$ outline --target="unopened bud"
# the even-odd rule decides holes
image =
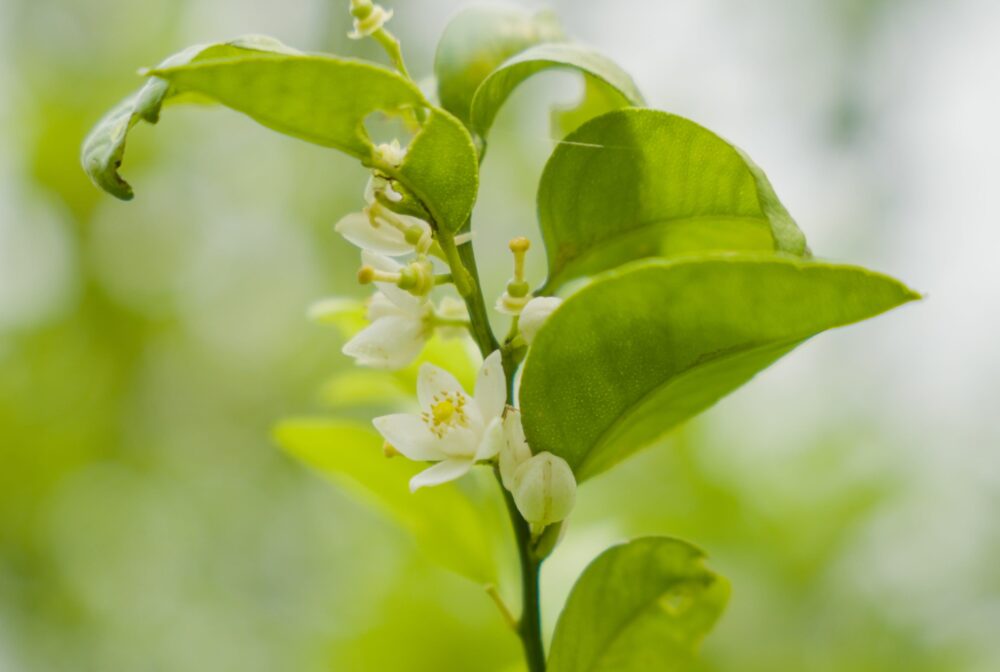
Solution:
[[[361,39],[378,31],[392,16],[392,10],[387,11],[379,5],[373,3],[369,0],[351,0],[351,13],[354,18],[354,31],[347,35],[352,39]]]
[[[536,297],[527,302],[521,312],[518,325],[520,332],[526,343],[530,345],[541,327],[548,318],[562,303],[562,299],[555,297]]]
[[[515,472],[512,493],[518,509],[526,521],[537,531],[551,524],[564,520],[570,513],[575,503],[576,485],[574,474],[566,461],[546,451],[530,458],[521,464]]]

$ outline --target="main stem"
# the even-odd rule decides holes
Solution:
[[[503,487],[498,468],[494,468],[497,481],[503,495],[512,526],[517,546],[521,572],[522,590],[522,613],[517,625],[517,634],[521,640],[529,672],[545,672],[546,666],[541,624],[539,575],[541,564],[532,553],[530,528],[519,512],[511,494]],[[463,295],[469,313],[471,332],[484,358],[500,347],[490,327],[487,309],[481,288],[475,258],[471,244],[461,245],[450,255],[445,243],[447,253],[453,274],[461,273],[462,269],[455,268],[455,262],[460,263],[468,275],[471,286]],[[504,351],[503,359],[507,390],[507,403],[514,405],[514,379],[516,362]]]

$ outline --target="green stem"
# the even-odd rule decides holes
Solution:
[[[531,550],[531,534],[528,524],[520,514],[511,495],[503,486],[496,468],[498,484],[503,494],[514,532],[520,563],[522,583],[522,613],[517,625],[517,632],[522,644],[529,672],[545,672],[546,664],[541,625],[540,594],[540,575],[541,561],[536,561]]]
[[[380,28],[371,35],[382,47],[399,73],[408,79],[410,79],[403,57],[399,40],[394,35],[384,28]]]
[[[507,508],[517,545],[521,571],[522,593],[522,613],[515,630],[521,640],[529,672],[545,672],[546,666],[541,624],[539,579],[541,563],[532,553],[530,528],[518,510],[511,494],[503,486],[497,466],[494,471]],[[500,347],[491,329],[486,305],[481,289],[475,257],[471,243],[455,246],[453,237],[439,234],[440,242],[467,307],[471,321],[470,330],[484,358]],[[507,389],[507,400],[509,404],[514,404],[514,377],[518,358],[509,348],[503,348],[502,353]],[[465,293],[460,290],[466,282],[459,283],[459,276],[468,282]]]
[[[484,358],[500,347],[491,329],[486,304],[481,289],[475,257],[470,242],[459,247],[455,245],[453,237],[439,232],[438,238],[450,267],[455,285],[466,304],[471,324],[470,331]]]

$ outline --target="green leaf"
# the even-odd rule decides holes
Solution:
[[[442,109],[431,108],[415,84],[394,72],[371,63],[322,55],[307,55],[206,62],[154,71],[155,75],[166,79],[181,90],[197,92],[233,109],[244,113],[267,127],[313,143],[339,149],[373,166],[377,161],[364,122],[369,115],[380,112],[390,115],[404,115],[418,108],[429,110],[429,116],[410,143],[405,161],[398,169],[379,163],[378,168],[404,183],[427,207],[437,224],[446,231],[458,231],[470,216],[478,188],[478,158],[471,137],[460,122]]]
[[[765,255],[719,253],[702,257],[641,261],[602,275],[568,299],[552,314],[535,338],[525,363],[520,390],[523,423],[528,441],[535,452],[548,451],[567,459],[580,481],[597,474],[663,436],[669,430],[708,407],[807,338],[825,330],[872,317],[920,296],[894,279],[856,267]]]
[[[409,478],[426,466],[400,458],[387,459],[382,453],[382,438],[370,428],[346,421],[313,419],[283,421],[275,430],[275,439],[283,449],[356,495],[363,501],[373,504],[386,515],[411,533],[420,549],[438,563],[476,582],[487,583],[496,581],[495,553],[489,526],[484,524],[481,512],[455,482],[410,493],[408,486]]]
[[[161,108],[164,104],[178,96],[178,90],[163,79],[150,78],[138,91],[127,98],[103,117],[83,142],[81,154],[81,163],[94,184],[122,200],[130,200],[134,195],[131,186],[119,175],[118,170],[123,158],[128,132],[140,119],[152,124],[157,123]],[[252,35],[219,44],[193,46],[166,59],[157,67],[166,68],[211,59],[242,57],[251,54],[263,55],[272,54],[293,54],[298,52],[271,38]]]
[[[540,225],[548,256],[549,276],[545,290],[552,291],[573,278],[593,274],[641,257],[666,257],[709,250],[772,250],[799,256],[808,255],[805,238],[776,197],[764,173],[739,150],[706,129],[682,117],[649,109],[625,109],[605,114],[583,125],[555,149],[545,168],[539,185],[538,206]]]
[[[476,133],[485,138],[500,108],[516,87],[531,76],[550,69],[565,69],[576,70],[587,76],[590,84],[604,86],[605,96],[617,101],[616,107],[644,105],[644,99],[630,76],[611,60],[582,45],[573,43],[549,43],[532,47],[512,57],[499,66],[485,78],[476,91],[471,106],[471,127]]]
[[[463,9],[447,25],[437,47],[434,66],[439,96],[442,106],[464,122],[468,124],[473,96],[483,79],[506,59],[536,44],[563,39],[562,31],[553,15],[548,12],[533,14],[519,8],[499,6],[477,6]]]
[[[646,672],[654,670],[687,670],[695,658],[697,647],[721,614],[728,600],[730,589],[727,580],[704,566],[704,554],[697,548],[680,540],[663,537],[648,537],[607,549],[587,567],[574,587],[557,624],[552,643],[548,672]]]
[[[465,224],[471,214],[478,190],[479,164],[477,151],[467,130],[455,117],[440,108],[432,108],[429,119],[410,144],[404,162],[398,171],[388,171],[410,188],[427,207],[440,228],[456,234]]]

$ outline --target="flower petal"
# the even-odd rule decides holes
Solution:
[[[516,409],[510,408],[506,411],[503,421],[504,442],[499,453],[499,469],[503,485],[508,490],[512,492],[516,484],[514,476],[519,466],[533,456],[526,440],[520,418],[520,412]]]
[[[368,300],[366,306],[366,317],[369,322],[375,322],[377,319],[388,316],[396,316],[405,315],[409,314],[390,300],[380,291],[376,291]]]
[[[451,373],[432,364],[425,363],[420,366],[417,382],[417,390],[418,400],[422,409],[426,411],[430,411],[435,402],[435,396],[443,397],[449,395],[455,397],[468,397],[461,385]]]
[[[440,451],[437,438],[419,417],[411,414],[400,413],[374,418],[373,425],[386,441],[407,458],[416,461],[436,461],[446,459],[445,455]]]
[[[441,462],[415,475],[410,481],[410,491],[414,492],[422,487],[433,486],[455,480],[466,474],[473,465],[473,460],[450,459]]]
[[[378,319],[353,337],[342,348],[343,353],[355,359],[359,365],[382,369],[397,370],[406,366],[420,354],[426,341],[425,333],[421,322],[406,316],[386,316]]]
[[[364,250],[370,250],[377,253],[395,256],[413,252],[413,246],[406,241],[402,232],[387,223],[383,222],[373,226],[366,212],[355,212],[344,216],[335,226],[335,230],[352,244]]]
[[[498,417],[493,419],[484,431],[475,455],[477,461],[491,459],[498,454],[504,445],[505,441],[502,419]]]
[[[475,400],[482,414],[483,422],[489,424],[493,419],[501,417],[506,401],[506,383],[503,370],[500,351],[496,350],[486,358],[478,374],[475,391]]]

